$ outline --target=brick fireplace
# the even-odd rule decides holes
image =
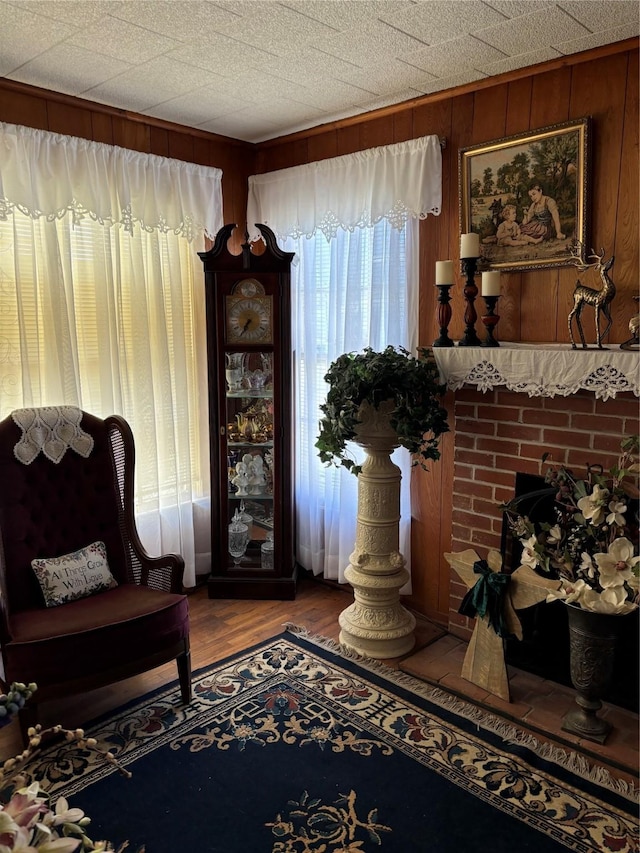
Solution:
[[[550,453],[552,462],[565,464],[577,471],[583,471],[587,463],[600,463],[607,469],[616,461],[622,435],[640,433],[639,400],[633,393],[622,393],[611,399],[599,400],[591,391],[579,391],[567,397],[534,397],[500,388],[483,392],[474,388],[464,387],[455,391],[454,406],[455,454],[453,500],[452,551],[457,552],[472,548],[483,558],[490,549],[500,550],[503,518],[498,505],[514,495],[515,473],[541,474],[547,467],[540,461],[544,452]],[[471,638],[472,622],[456,612],[467,589],[452,572],[449,601],[449,631],[465,640]]]

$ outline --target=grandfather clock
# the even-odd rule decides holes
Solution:
[[[241,254],[230,254],[227,243],[237,225],[229,223],[220,230],[210,251],[201,253],[205,276],[211,483],[212,567],[208,582],[209,598],[268,599],[294,599],[296,586],[293,521],[292,432],[290,265],[294,254],[281,251],[270,228],[256,223],[267,248],[261,252],[245,238]]]

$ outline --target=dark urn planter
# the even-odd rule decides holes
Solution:
[[[572,683],[577,692],[576,701],[577,707],[567,712],[562,721],[562,729],[595,742],[604,743],[611,729],[611,724],[596,715],[602,706],[601,698],[609,686],[613,672],[616,643],[621,620],[624,616],[616,614],[605,614],[584,610],[569,603],[567,607],[570,647],[570,667]]]

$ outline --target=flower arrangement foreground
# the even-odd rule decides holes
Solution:
[[[28,730],[29,744],[19,755],[4,762],[0,769],[0,853],[78,853],[86,851],[113,851],[121,853],[129,846],[125,843],[116,849],[108,841],[92,841],[86,833],[91,820],[80,809],[70,807],[66,799],[60,796],[55,803],[50,803],[50,798],[40,787],[38,781],[31,779],[26,765],[47,738],[61,736],[77,748],[95,750],[102,754],[105,760],[115,765],[124,776],[131,777],[130,773],[119,764],[112,753],[101,749],[93,738],[86,737],[82,729],[68,730],[58,725],[43,730],[39,725]],[[0,694],[0,728],[10,722],[37,688],[35,684],[14,682],[6,694]],[[137,853],[144,853],[143,847]]]
[[[638,436],[628,436],[621,443],[621,451],[617,463],[606,473],[600,465],[588,465],[585,478],[576,478],[573,472],[563,466],[550,466],[545,475],[546,488],[520,497],[502,505],[510,530],[523,546],[521,561],[540,574],[561,580],[561,587],[547,596],[547,601],[560,600],[588,611],[609,614],[626,614],[638,608],[640,563],[638,552],[638,448]],[[518,511],[522,500],[553,495],[553,521],[535,523]]]

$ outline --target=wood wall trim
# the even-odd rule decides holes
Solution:
[[[134,112],[70,95],[42,88],[0,77],[0,88],[33,97],[39,97],[58,104],[88,110],[94,113],[99,113],[158,128],[232,146],[253,149],[256,144],[203,130],[199,128],[187,126],[151,116]]]
[[[538,73],[567,67],[582,63],[587,59],[596,59],[635,49],[639,46],[639,38],[631,38],[616,42],[529,66],[482,79],[456,87],[443,90],[411,99],[353,116],[319,125],[301,131],[256,143],[256,148],[260,151],[276,146],[364,123],[368,123],[379,118],[384,119],[405,111],[428,105],[469,93],[473,93],[505,83],[511,84],[517,80],[529,77]]]

